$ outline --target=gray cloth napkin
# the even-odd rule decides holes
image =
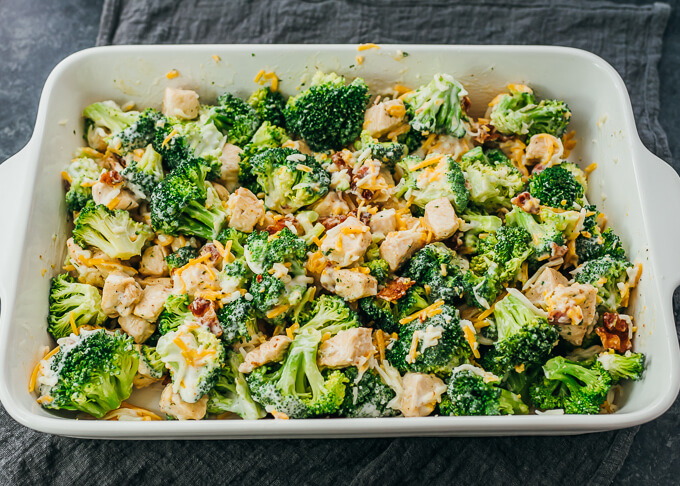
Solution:
[[[317,484],[432,483],[495,484],[610,484],[625,460],[638,428],[573,437],[378,439],[334,440],[277,440],[218,442],[124,442],[76,440],[38,434],[18,425],[1,410],[0,415],[0,477],[9,484],[54,482],[58,484],[156,484],[175,482],[202,484]],[[352,0],[338,1],[192,0],[165,2],[158,0],[105,0],[97,44],[180,43],[353,43],[360,42],[462,44],[547,44],[580,47],[601,55],[621,73],[631,94],[641,138],[648,147],[666,160],[671,159],[666,137],[657,120],[659,102],[657,65],[661,52],[662,37],[671,8],[661,3],[642,7],[616,5],[602,2],[494,2],[487,0],[451,3],[433,0]]]

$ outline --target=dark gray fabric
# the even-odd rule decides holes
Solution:
[[[158,484],[170,482],[193,483],[303,484],[442,483],[485,484],[610,484],[625,459],[637,428],[593,435],[569,437],[318,440],[214,442],[124,442],[76,440],[42,435],[21,427],[0,410],[0,477],[5,484],[40,484],[51,481],[57,484]],[[106,0],[102,14],[98,44],[169,43],[271,43],[356,42],[506,44],[549,44],[581,47],[601,55],[620,71],[631,93],[641,135],[647,147],[668,160],[670,155],[666,138],[656,119],[659,110],[657,65],[669,9],[664,3],[637,7],[598,2],[540,3],[501,2],[387,1],[288,1],[236,0],[228,2],[200,0],[166,2]]]

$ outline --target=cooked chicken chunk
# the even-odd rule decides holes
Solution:
[[[246,354],[244,362],[240,364],[239,369],[240,373],[250,373],[256,368],[265,364],[273,362],[277,362],[282,360],[292,340],[285,335],[277,335]]]
[[[403,376],[403,393],[401,407],[401,411],[405,417],[420,417],[429,415],[434,409],[436,404],[440,402],[442,394],[446,391],[446,386],[442,380],[434,375],[410,372]]]
[[[229,212],[229,227],[247,233],[251,233],[258,222],[265,215],[264,202],[256,197],[251,191],[245,188],[240,188],[230,195],[227,204]]]
[[[199,96],[195,91],[166,87],[163,98],[163,109],[162,111],[164,115],[184,119],[192,119],[198,116],[200,107]]]
[[[98,182],[92,186],[92,196],[95,203],[104,205],[112,209],[116,209],[131,210],[139,207],[139,203],[133,193],[129,190],[103,183],[104,182]]]
[[[549,162],[559,144],[556,138],[548,134],[539,134],[531,137],[530,141],[526,148],[526,164],[531,165],[540,164],[544,165]]]
[[[108,145],[106,139],[109,135],[105,129],[101,127],[94,127],[93,129],[87,130],[87,142],[90,147],[98,151],[102,152],[106,152]]]
[[[168,275],[168,267],[165,258],[165,250],[159,245],[155,245],[146,249],[143,253],[139,269],[140,274],[147,276],[152,276],[159,277]]]
[[[364,129],[370,132],[372,137],[379,138],[398,127],[404,120],[406,112],[403,102],[400,100],[391,100],[376,104],[367,109],[365,113]]]
[[[104,283],[101,307],[103,312],[110,317],[127,316],[131,314],[135,305],[140,299],[142,295],[142,288],[132,277],[125,273],[117,270],[109,274]]]
[[[127,315],[118,317],[118,323],[122,330],[133,338],[136,343],[140,344],[146,341],[154,332],[156,328],[156,325],[146,320],[135,315]]]
[[[319,348],[318,355],[318,365],[330,368],[343,368],[351,366],[359,366],[367,362],[370,357],[375,352],[375,348],[372,342],[372,329],[361,327],[342,331],[322,343]]]
[[[145,388],[159,381],[159,379],[155,379],[147,376],[145,376],[138,373],[133,377],[133,386],[138,389]]]
[[[141,298],[134,309],[133,314],[143,319],[153,322],[157,320],[163,309],[165,301],[172,289],[171,279],[157,279],[163,281],[146,286],[143,290]]]
[[[233,191],[238,187],[238,176],[240,160],[240,154],[242,153],[242,149],[235,145],[226,142],[222,149],[222,153],[219,158],[221,165],[221,169],[220,178],[228,190]]]
[[[164,413],[179,420],[201,420],[207,414],[207,409],[208,395],[205,395],[195,403],[188,403],[182,400],[179,394],[173,392],[172,388],[172,384],[168,384],[163,390],[159,404],[160,410]]]
[[[348,301],[354,301],[364,297],[376,295],[377,291],[377,280],[371,275],[362,273],[356,270],[340,269],[336,269],[332,267],[327,267],[323,272],[320,279],[321,285],[329,291],[334,293]]]
[[[386,209],[376,213],[376,214],[372,216],[369,224],[372,234],[378,236],[382,239],[389,233],[396,231],[397,228],[396,209]]]
[[[436,240],[443,240],[452,236],[458,229],[460,224],[453,207],[450,201],[445,196],[426,203],[424,217],[426,225],[431,229]]]
[[[361,258],[366,251],[372,240],[370,229],[354,216],[350,216],[340,224],[327,231],[326,236],[320,249],[329,261],[340,267],[345,267],[355,262]]]
[[[406,260],[412,256],[415,252],[423,247],[427,238],[422,227],[417,226],[408,230],[392,232],[388,234],[380,246],[380,252],[381,258],[387,262],[391,270],[394,271]]]
[[[564,339],[577,346],[582,344],[585,335],[595,321],[596,315],[596,304],[597,290],[594,286],[575,283],[569,286],[559,285],[551,292],[545,296],[545,304],[548,310],[548,317],[551,323],[557,326],[560,334]]]
[[[350,213],[350,208],[346,202],[342,198],[338,192],[331,191],[313,207],[313,210],[318,213],[321,218],[325,217],[343,215]]]
[[[540,275],[535,283],[525,294],[528,299],[535,305],[544,306],[545,300],[545,296],[554,290],[559,285],[568,285],[568,280],[559,272],[551,268],[546,268]]]

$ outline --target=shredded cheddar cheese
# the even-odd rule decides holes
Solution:
[[[179,76],[179,72],[175,69],[173,69],[167,73],[166,74],[166,78],[169,79],[173,79],[178,77]]]
[[[480,354],[478,348],[478,344],[475,333],[471,330],[469,326],[463,326],[464,335],[476,359],[479,359],[481,355]]]
[[[272,319],[286,312],[290,307],[289,305],[283,304],[275,307],[266,314],[267,319]]]
[[[365,44],[360,44],[357,48],[358,51],[363,51],[371,49],[381,49],[379,48],[381,47],[374,43],[363,43]]]
[[[432,317],[442,312],[440,308],[444,304],[444,300],[440,300],[429,306],[428,307],[417,312],[400,320],[399,323],[403,325],[413,321],[422,317]]]

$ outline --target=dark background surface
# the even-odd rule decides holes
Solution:
[[[0,0],[0,104],[4,112],[0,119],[0,163],[22,148],[31,136],[42,86],[53,67],[69,54],[94,45],[98,30],[102,0]],[[676,402],[670,411],[656,421],[642,426],[632,446],[629,457],[615,480],[615,484],[678,484],[680,476],[680,402]],[[680,0],[669,0],[673,10],[664,38],[663,56],[659,68],[661,84],[661,102],[660,121],[668,136],[673,157],[670,162],[680,173],[680,114],[677,108],[680,104]],[[629,0],[615,3],[644,4],[651,2]]]

